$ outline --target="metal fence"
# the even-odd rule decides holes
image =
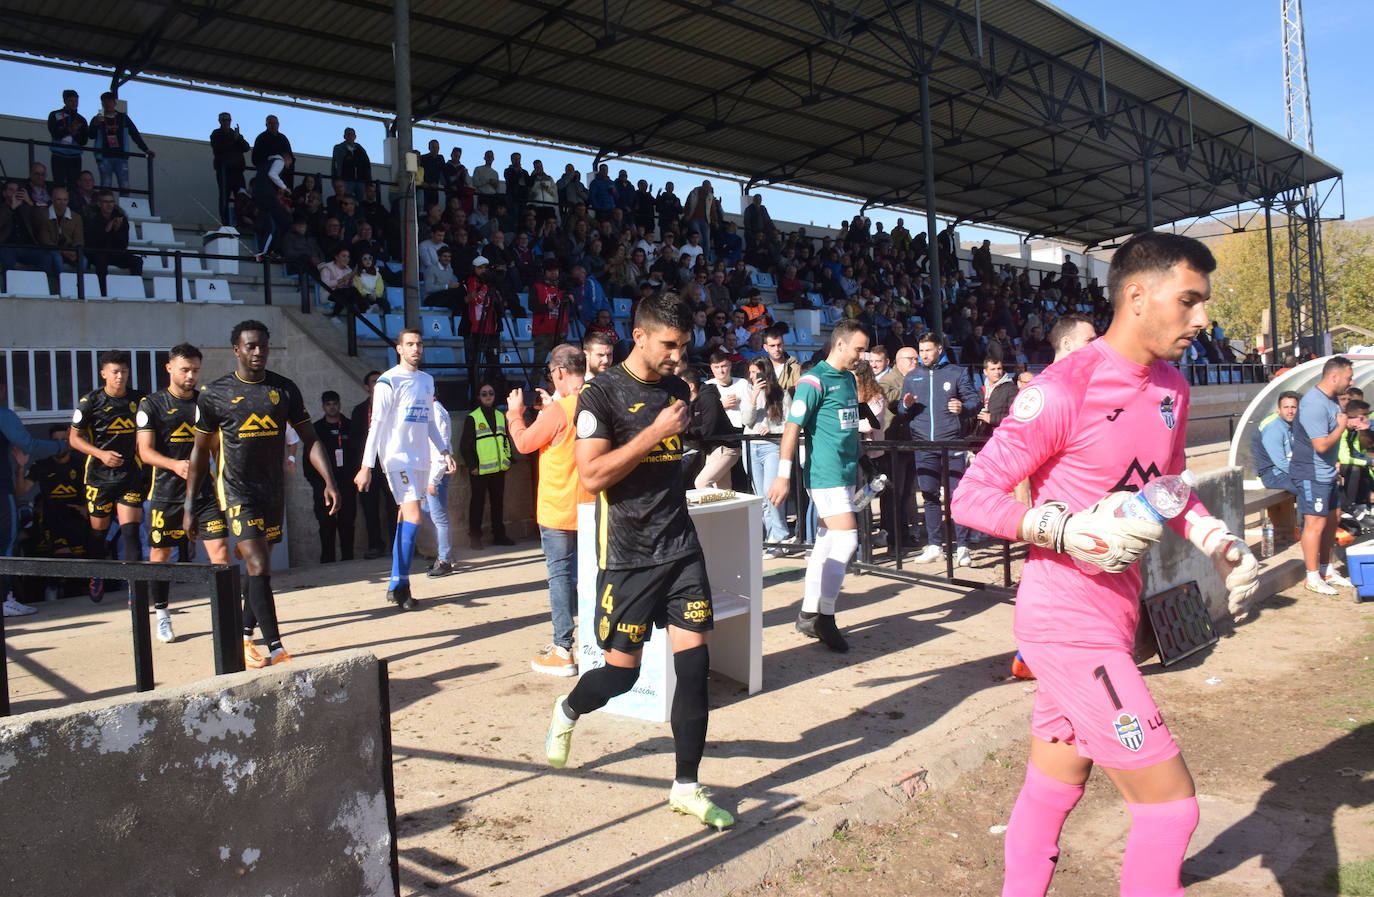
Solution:
[[[201,563],[160,563],[58,558],[32,558],[0,557],[0,576],[121,580],[129,582],[131,589],[129,604],[134,663],[135,691],[150,691],[154,686],[151,626],[149,614],[150,582],[192,583],[211,587],[212,650],[216,675],[243,671],[245,667],[241,636],[240,574],[238,565],[217,565]],[[10,713],[4,623],[0,617],[0,717]]]

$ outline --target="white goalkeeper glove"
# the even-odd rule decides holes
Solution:
[[[1063,553],[1112,573],[1124,572],[1163,536],[1163,527],[1156,522],[1115,516],[1117,509],[1133,495],[1127,492],[1113,492],[1082,512],[1070,513],[1063,502],[1049,502],[1031,509],[1022,519],[1020,534],[1023,539],[1040,547]]]
[[[1185,516],[1188,540],[1211,559],[1228,592],[1228,610],[1238,622],[1250,614],[1248,605],[1258,589],[1259,579],[1259,566],[1257,560],[1242,539],[1229,531],[1223,520],[1191,511]]]

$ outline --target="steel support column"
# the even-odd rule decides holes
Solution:
[[[1278,344],[1277,301],[1271,216],[1272,206],[1272,199],[1266,198],[1264,204],[1268,273],[1270,321],[1269,335],[1270,345],[1270,363],[1279,365]]]
[[[409,0],[393,0],[394,30],[393,53],[394,57],[397,155],[400,165],[397,179],[403,190],[402,217],[404,316],[405,327],[418,329],[420,322],[419,304],[416,176],[407,162],[413,147],[412,120],[410,29],[410,15]]]
[[[1153,204],[1152,171],[1152,160],[1148,154],[1142,158],[1143,180],[1143,189],[1145,205],[1145,220],[1146,230],[1153,231],[1155,226]]]
[[[923,70],[919,77],[919,89],[925,201],[928,255],[927,254],[932,289],[926,299],[926,328],[943,335],[942,302],[942,282],[936,212],[934,158],[932,137],[929,78],[929,71]]]

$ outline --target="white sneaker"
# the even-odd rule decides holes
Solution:
[[[933,544],[928,544],[914,559],[913,563],[922,564],[932,563],[944,560],[945,554],[943,550],[940,546]]]
[[[170,643],[175,640],[175,636],[171,622],[170,617],[165,617],[158,620],[157,629],[157,638],[164,643]]]
[[[1336,595],[1340,592],[1326,581],[1307,578],[1304,582],[1304,588],[1308,591],[1319,594],[1326,595]]]
[[[958,546],[956,550],[956,562],[957,566],[964,567],[972,566],[971,554],[969,548],[965,546]]]
[[[1323,577],[1323,581],[1327,584],[1338,588],[1343,587],[1348,588],[1354,585],[1352,581],[1347,578],[1336,573],[1332,573]]]
[[[16,600],[11,596],[7,596],[3,604],[3,616],[7,617],[31,615],[37,612],[36,608],[27,605]]]

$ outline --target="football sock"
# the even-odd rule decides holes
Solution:
[[[170,615],[168,610],[164,607],[165,608],[158,608],[156,612],[157,619],[160,621],[164,619],[170,619]]]
[[[398,522],[393,547],[393,565],[390,582],[389,590],[394,590],[399,584],[405,584],[409,582],[409,574],[414,555],[416,533],[419,527],[415,524],[403,520]]]
[[[154,607],[160,611],[165,611],[169,604],[170,582],[161,581],[163,582],[155,581],[149,584],[150,594]]]
[[[247,578],[248,605],[262,631],[263,636],[272,650],[282,647],[276,612],[270,581],[270,575],[254,576],[250,574]],[[245,629],[249,623],[245,613]]]
[[[582,675],[577,684],[564,702],[570,711],[567,715],[574,719],[583,714],[597,710],[606,704],[611,698],[629,691],[633,686],[639,675],[639,667],[626,668],[607,664]]]
[[[87,554],[88,558],[100,560],[108,558],[108,530],[97,530],[91,529],[89,535]]]
[[[121,545],[121,559],[125,561],[142,561],[141,543],[139,533],[140,523],[125,523],[120,525],[119,534]]]
[[[857,530],[828,530],[826,557],[822,561],[820,577],[819,613],[833,615],[835,611],[836,600],[840,591],[848,562],[856,551],[858,546]]]
[[[1179,874],[1189,841],[1199,821],[1199,808],[1195,796],[1184,799],[1154,804],[1126,804],[1133,820],[1123,858],[1120,894],[1124,897],[1183,897],[1184,893]]]
[[[823,570],[829,550],[830,540],[830,530],[823,526],[818,526],[816,536],[806,568],[802,606],[802,613],[814,614],[818,612],[823,588]]]
[[[695,782],[704,749],[709,715],[708,706],[708,684],[709,650],[706,644],[674,653],[674,666],[677,678],[670,716],[676,757],[676,782]]]
[[[1028,763],[1025,780],[1009,820],[1004,845],[1005,871],[1003,897],[1044,897],[1059,857],[1058,838],[1064,822],[1085,791],[1082,785],[1071,785],[1055,779]]]

